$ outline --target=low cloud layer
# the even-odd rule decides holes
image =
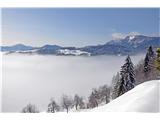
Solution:
[[[24,106],[25,106],[29,103],[35,104],[41,110],[46,110],[49,101],[51,97],[54,97],[58,102],[63,94],[71,95],[72,96],[76,93],[86,98],[91,91],[92,87],[98,87],[105,84],[110,84],[113,76],[116,72],[120,70],[120,66],[124,63],[125,57],[108,56],[86,57],[82,57],[48,56],[41,56],[35,55],[31,56],[23,55],[4,55],[3,60],[3,77],[2,102],[3,100],[2,107],[2,112],[20,112]],[[137,63],[140,59],[144,58],[141,56],[132,56],[133,63]]]

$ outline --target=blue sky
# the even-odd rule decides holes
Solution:
[[[126,9],[118,8],[120,9],[114,8],[71,8],[13,8],[2,8],[2,40],[4,45],[11,45],[21,43],[28,45],[37,46],[41,46],[45,44],[56,44],[64,46],[76,46],[80,47],[81,46],[90,45],[103,44],[112,39],[117,39],[122,38],[129,34],[158,35],[159,9],[153,8],[154,9],[142,8],[131,9],[131,8]]]

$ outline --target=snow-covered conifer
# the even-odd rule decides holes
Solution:
[[[129,55],[128,55],[125,61],[127,62],[121,67],[120,76],[121,74],[120,82],[119,91],[118,96],[119,96],[132,89],[133,87],[134,89],[135,83],[135,75],[134,68],[133,64]]]
[[[146,74],[147,75],[149,71],[150,71],[153,66],[153,62],[155,57],[154,52],[152,48],[152,46],[149,47],[144,60],[144,71]]]

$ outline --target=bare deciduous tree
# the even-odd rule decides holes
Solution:
[[[35,105],[29,104],[27,106],[22,109],[22,113],[39,113],[39,112]]]
[[[88,103],[89,101],[88,106],[90,108],[98,107],[98,94],[96,93],[98,93],[96,89],[93,89],[93,90],[90,96],[89,95],[89,100]]]
[[[83,105],[85,105],[82,97],[81,97],[76,94],[74,97],[74,104],[77,111],[79,106],[79,109],[83,109],[85,106]]]
[[[100,86],[98,90],[100,102],[101,104],[104,100],[106,104],[109,102],[110,96],[110,88],[106,85],[102,85],[104,86]]]
[[[47,112],[52,113],[58,112],[60,109],[60,107],[52,97],[49,104],[48,103],[48,108]]]
[[[69,110],[69,109],[73,107],[74,103],[73,105],[73,101],[72,98],[66,95],[63,95],[62,98],[62,106],[65,110],[66,108],[67,114]]]

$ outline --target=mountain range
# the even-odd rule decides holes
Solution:
[[[1,50],[2,52],[11,53],[17,53],[30,54],[34,54],[53,55],[71,55],[75,56],[84,55],[90,56],[103,55],[133,55],[139,53],[144,53],[149,46],[151,46],[156,49],[158,47],[160,47],[160,37],[153,37],[141,35],[132,35],[128,36],[123,39],[116,40],[112,40],[103,45],[87,46],[78,48],[76,47],[64,47],[56,45],[45,45],[41,47],[37,47],[27,46],[22,44],[18,44],[11,46],[1,46]]]

